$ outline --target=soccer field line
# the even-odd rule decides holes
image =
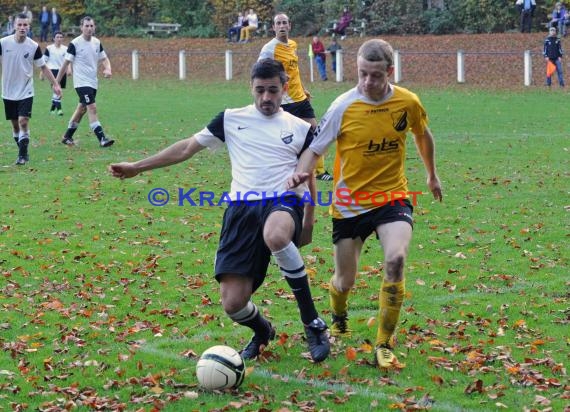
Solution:
[[[372,390],[371,388],[360,385],[356,385],[336,383],[330,383],[323,381],[312,379],[305,379],[289,374],[281,374],[270,371],[257,365],[253,369],[252,375],[281,382],[292,382],[304,386],[310,386],[322,389],[332,390],[336,392],[346,394],[348,390],[353,394],[358,395],[371,400],[389,400],[388,396],[379,390]],[[188,361],[193,365],[197,364],[193,359],[185,358],[174,352],[161,349],[154,345],[148,343],[140,346],[139,351],[154,355],[166,359]],[[446,402],[436,401],[437,411],[467,411],[459,405],[453,405]],[[160,344],[171,342],[180,342],[184,339],[161,340]]]

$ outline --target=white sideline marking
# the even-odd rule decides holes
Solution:
[[[332,384],[321,380],[303,379],[287,374],[280,374],[272,372],[257,365],[253,370],[253,375],[266,378],[269,378],[283,382],[294,382],[304,386],[307,385],[324,389],[331,389],[340,393],[346,393],[348,388],[351,393],[371,399],[389,400],[387,396],[379,390],[371,390],[371,388],[358,385],[340,384],[336,383]],[[139,351],[152,354],[166,359],[187,360],[193,363],[197,363],[193,360],[188,358],[184,358],[177,354],[171,351],[165,351],[156,347],[156,345],[144,344],[139,347]],[[438,411],[456,411],[461,410],[460,406],[453,405],[436,400],[433,406],[437,406]],[[166,342],[179,342],[188,341],[188,339],[168,339],[160,342],[161,344]]]

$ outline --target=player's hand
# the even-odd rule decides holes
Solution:
[[[62,97],[62,91],[60,86],[59,83],[56,82],[54,85],[52,85],[53,92],[61,99]]]
[[[312,94],[306,89],[304,89],[304,91],[306,95],[308,100],[311,100],[312,96]]]
[[[441,184],[438,176],[437,175],[433,177],[428,177],[427,182],[428,187],[431,192],[436,200],[442,201],[443,199]]]
[[[121,162],[123,163],[113,164],[109,165],[108,170],[111,174],[114,177],[122,179],[129,178],[136,176],[138,173],[133,163],[125,162]]]
[[[287,180],[286,188],[287,190],[292,189],[307,181],[310,178],[311,174],[309,173],[294,173],[294,174],[290,176]]]
[[[299,247],[302,247],[311,243],[312,242],[313,226],[313,225],[307,226],[309,225],[303,225],[303,226],[299,239]]]
[[[103,76],[106,78],[111,78],[112,74],[112,71],[109,69],[104,69],[103,72]]]

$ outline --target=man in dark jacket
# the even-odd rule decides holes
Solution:
[[[520,15],[520,32],[526,32],[530,33],[532,26],[532,19],[536,6],[536,0],[517,0],[516,5],[519,11]]]
[[[563,54],[561,42],[557,35],[557,31],[555,27],[551,27],[549,30],[549,36],[545,39],[543,52],[547,65],[547,70],[546,85],[550,88],[552,81],[552,77],[553,71],[548,69],[548,65],[550,64],[555,66],[559,84],[562,87],[564,87],[563,73],[562,68],[562,58]]]

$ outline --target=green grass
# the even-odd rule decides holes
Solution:
[[[366,242],[356,287],[349,303],[354,338],[334,342],[330,359],[316,366],[301,356],[306,351],[295,302],[274,265],[254,299],[283,335],[283,344],[272,344],[267,362],[248,362],[248,375],[241,389],[216,395],[198,390],[194,370],[197,357],[206,347],[223,343],[239,349],[250,339],[250,331],[233,324],[223,312],[212,270],[223,208],[176,206],[177,188],[224,192],[230,183],[227,154],[203,152],[189,162],[121,181],[111,178],[105,169],[109,163],[144,157],[200,129],[223,108],[246,105],[252,100],[245,83],[155,82],[116,80],[102,82],[98,98],[99,115],[107,134],[118,141],[111,149],[100,149],[85,121],[76,135],[81,144],[69,149],[59,142],[77,98],[72,90],[66,89],[63,118],[50,117],[47,84],[38,82],[31,128],[31,162],[24,167],[13,166],[17,152],[8,122],[1,123],[0,282],[0,410],[44,410],[76,406],[78,410],[230,410],[241,406],[241,410],[350,410],[424,407],[439,411],[570,408],[567,372],[569,304],[568,249],[569,180],[568,125],[558,109],[567,105],[567,94],[537,90],[495,93],[458,88],[444,90],[416,89],[428,111],[437,143],[438,166],[444,189],[444,203],[435,203],[427,194],[418,197],[414,237],[407,265],[407,297],[398,330],[397,356],[407,366],[398,373],[374,370],[366,342],[374,340],[376,325],[367,326],[376,314],[382,264],[382,253],[373,237]],[[331,223],[325,208],[318,208],[314,243],[302,250],[312,277],[313,293],[319,310],[329,320],[327,284],[332,272]],[[410,138],[407,166],[411,190],[426,190],[424,169]],[[314,104],[319,118],[333,98],[351,85],[314,84]],[[147,200],[148,191],[159,186],[171,192],[172,200],[164,207],[152,207]],[[320,190],[328,190],[331,184],[319,182]],[[356,359],[346,355],[356,349]]]

